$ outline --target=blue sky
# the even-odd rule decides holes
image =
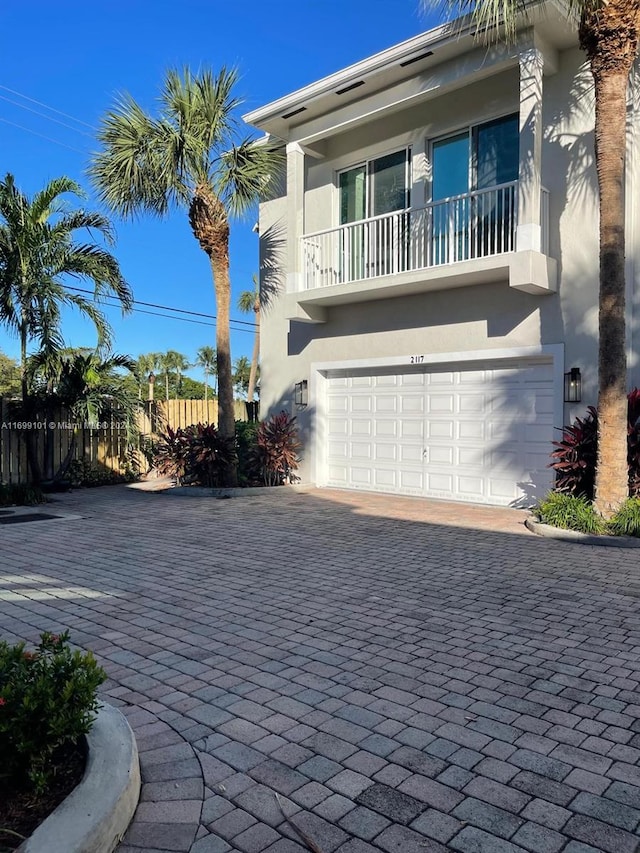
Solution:
[[[90,190],[84,172],[94,144],[93,129],[118,92],[128,91],[141,103],[151,109],[166,67],[237,65],[242,76],[238,91],[245,98],[244,113],[431,27],[438,18],[423,16],[419,0],[278,0],[268,3],[209,0],[59,0],[58,4],[45,0],[6,0],[0,9],[0,27],[6,35],[0,59],[0,173],[12,172],[22,190],[31,194],[52,178],[66,173]],[[182,211],[161,222],[146,217],[130,224],[115,220],[118,237],[115,253],[138,300],[216,314],[208,260],[195,241]],[[215,328],[136,312],[123,319],[117,309],[107,310],[115,332],[115,350],[135,356],[143,352],[177,349],[193,361],[198,346],[214,343]],[[251,231],[256,216],[231,225],[231,274],[234,306],[240,291],[249,288],[258,264],[257,236]],[[72,316],[65,318],[64,334],[72,346],[93,345],[93,330]],[[251,355],[252,328],[232,331],[232,356]],[[0,329],[0,349],[16,357],[17,341]],[[25,96],[69,115],[72,119],[46,109]],[[234,318],[252,320],[234,309]]]

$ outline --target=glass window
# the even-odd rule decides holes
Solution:
[[[339,174],[340,204],[340,224],[345,224],[366,218],[366,197],[365,190],[366,166],[362,165]]]
[[[371,192],[370,215],[375,216],[404,209],[408,206],[407,167],[407,151],[403,150],[371,161],[370,165],[371,185]]]
[[[432,189],[432,199],[436,201],[467,193],[469,189],[469,166],[470,148],[469,133],[465,132],[433,143],[432,150],[432,168],[433,172]]]
[[[483,189],[514,181],[518,179],[519,141],[518,114],[493,121],[479,126],[474,129],[474,150],[476,182],[476,189]]]

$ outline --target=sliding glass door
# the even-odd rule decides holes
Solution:
[[[410,153],[408,149],[403,149],[339,173],[340,224],[349,226],[340,230],[340,281],[349,281],[389,274],[406,268],[407,258],[408,214],[402,212],[408,208],[410,196]]]
[[[517,181],[519,148],[517,113],[483,124],[443,139],[434,141],[431,146],[432,192],[431,237],[431,264],[436,265],[513,250],[515,234],[515,185],[505,186]]]

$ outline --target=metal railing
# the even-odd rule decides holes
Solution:
[[[402,210],[365,219],[306,235],[302,239],[302,255],[305,290],[401,273],[514,251],[517,221],[517,182],[510,182],[488,189],[476,191],[428,204],[421,208]],[[548,227],[548,192],[544,189],[541,202],[541,220],[544,252]]]

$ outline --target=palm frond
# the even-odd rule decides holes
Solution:
[[[274,191],[281,173],[284,160],[281,147],[271,142],[266,142],[246,139],[222,153],[219,164],[212,178],[216,190],[231,215],[242,215],[254,207],[259,200],[267,197]]]

